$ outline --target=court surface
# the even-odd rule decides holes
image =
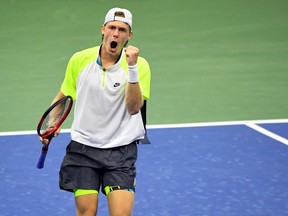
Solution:
[[[288,132],[288,120],[270,121],[227,122],[211,123],[149,126],[148,133],[152,145],[139,145],[137,188],[134,212],[134,216],[188,216],[192,215],[201,216],[271,216],[281,216],[288,215],[288,180]],[[1,133],[0,140],[0,177],[1,192],[0,197],[0,216],[28,215],[30,216],[75,215],[73,194],[58,190],[58,171],[66,146],[70,138],[69,133],[64,131],[60,136],[51,143],[45,166],[42,170],[35,168],[41,146],[35,133],[30,131],[19,133]],[[105,195],[100,195],[99,215],[108,215]]]

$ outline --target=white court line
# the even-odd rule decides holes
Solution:
[[[288,119],[273,119],[269,120],[255,120],[237,121],[232,121],[214,122],[207,122],[193,123],[175,124],[169,124],[151,125],[147,125],[148,130],[149,129],[174,128],[193,127],[202,127],[221,126],[240,125],[244,125],[248,123],[263,124],[283,123],[288,123]]]
[[[246,123],[245,125],[263,134],[267,136],[284,144],[288,145],[288,140],[268,130],[253,123]]]
[[[147,125],[147,129],[152,129],[171,128],[175,128],[196,127],[203,127],[220,126],[241,125],[256,124],[263,124],[284,123],[288,123],[288,119],[272,119],[268,120],[255,120],[237,121],[233,121],[213,122],[207,122],[193,123],[173,124],[167,124],[151,125]],[[0,132],[0,136],[5,136],[26,135],[30,135],[37,134],[36,130],[31,130],[27,131],[22,131],[4,132]],[[71,129],[61,129],[61,133],[69,133]]]

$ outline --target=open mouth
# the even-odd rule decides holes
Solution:
[[[116,41],[112,41],[110,44],[110,47],[114,49],[115,48],[116,48],[118,44],[117,43]]]

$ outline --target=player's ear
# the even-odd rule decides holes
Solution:
[[[104,34],[105,26],[106,25],[102,25],[101,30],[102,36]]]
[[[129,40],[132,38],[133,34],[133,32],[131,31],[129,31]]]

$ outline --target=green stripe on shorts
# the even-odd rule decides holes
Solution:
[[[85,189],[75,189],[74,191],[74,195],[75,197],[83,195],[96,194],[98,194],[98,191],[97,190]]]

